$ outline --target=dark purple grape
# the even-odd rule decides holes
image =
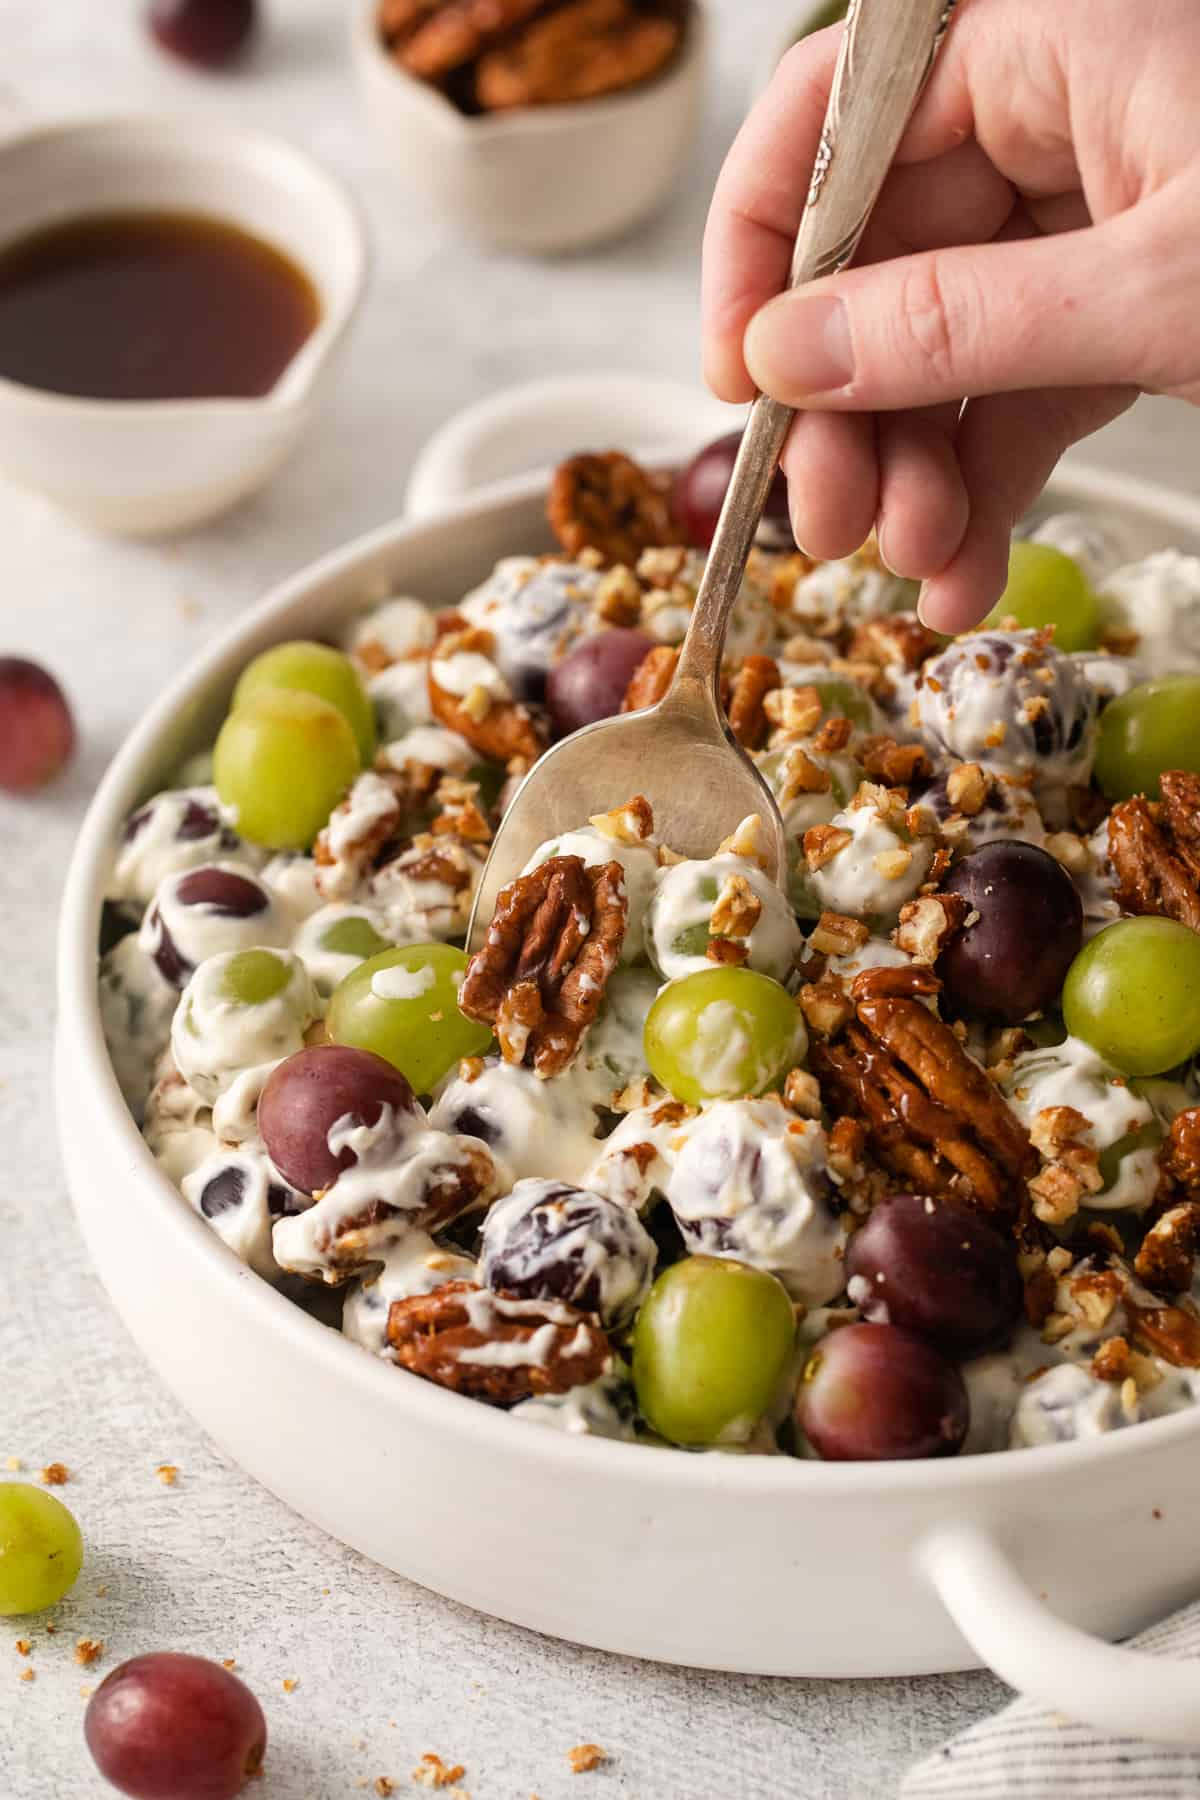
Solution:
[[[671,494],[671,508],[689,543],[698,548],[707,548],[711,543],[741,440],[741,433],[733,433],[709,443],[676,477]],[[777,470],[769,492],[759,533],[760,540],[766,548],[792,550],[795,546],[790,520],[786,479]]]
[[[550,671],[546,682],[546,698],[556,735],[565,736],[589,724],[619,713],[631,676],[656,642],[643,632],[627,628],[611,628],[588,637]]]
[[[62,770],[75,750],[76,734],[71,711],[57,680],[37,664],[21,657],[0,657],[0,788],[16,793],[29,793],[47,784]]]
[[[980,848],[957,863],[943,885],[946,891],[960,894],[978,917],[958,934],[939,958],[937,968],[949,995],[967,1008],[1007,1023],[1017,1023],[1057,1000],[1068,970],[1083,942],[1083,910],[1079,893],[1067,872],[1046,851],[1021,841],[999,839]]]
[[[266,910],[269,904],[269,896],[259,883],[234,871],[213,866],[203,866],[186,872],[179,881],[175,890],[177,902],[185,906],[201,906],[210,912],[222,917],[247,918]]]
[[[372,1052],[341,1045],[324,1045],[303,1049],[279,1064],[269,1076],[259,1101],[257,1117],[260,1133],[273,1164],[292,1186],[309,1195],[330,1185],[341,1171],[358,1160],[349,1145],[336,1154],[329,1147],[328,1136],[333,1125],[344,1118],[369,1128],[377,1124],[386,1105],[400,1118],[417,1118],[421,1113],[409,1082],[392,1065]]]
[[[256,13],[255,0],[151,0],[148,15],[149,29],[162,47],[183,60],[209,68],[217,68],[231,61],[245,45],[254,26]]]
[[[948,1352],[973,1352],[1000,1339],[1019,1317],[1023,1290],[1014,1245],[975,1213],[923,1196],[905,1193],[889,1196],[877,1204],[864,1224],[851,1238],[846,1259],[851,1298],[868,1321],[901,1326]]]
[[[833,1330],[817,1344],[804,1368],[795,1402],[795,1422],[821,1459],[842,1461],[923,1458],[956,1454],[965,1439],[970,1421],[967,1394],[959,1371],[935,1349],[910,1332],[888,1324],[852,1324]]]
[[[221,949],[239,947],[235,941],[222,942],[220,926],[214,935],[209,920],[257,920],[271,908],[271,898],[265,887],[248,875],[214,865],[204,865],[167,879],[160,887],[147,917],[147,935],[153,940],[152,956],[165,980],[182,989],[199,961]]]
[[[481,1280],[490,1289],[532,1299],[560,1299],[598,1316],[606,1328],[619,1329],[629,1324],[649,1289],[656,1261],[656,1246],[633,1210],[597,1193],[552,1180],[525,1179],[489,1210],[481,1231]]]
[[[135,1657],[116,1668],[102,1683],[88,1704],[83,1728],[89,1750],[103,1778],[134,1800],[234,1800],[263,1763],[268,1727],[255,1695],[234,1675],[209,1659],[177,1653],[155,1653]]]

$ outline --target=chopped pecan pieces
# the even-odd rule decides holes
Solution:
[[[483,946],[470,961],[460,994],[460,1007],[466,1016],[494,1025],[505,1061],[531,1063],[537,1076],[549,1079],[567,1067],[598,1010],[606,984],[619,958],[628,916],[620,863],[588,866],[577,856],[553,857],[502,891]]]
[[[473,704],[473,695],[458,696],[441,687],[434,677],[431,666],[427,681],[431,709],[438,722],[463,738],[485,759],[505,765],[518,758],[526,767],[539,757],[544,747],[544,729],[524,705],[511,700],[495,701],[482,688],[473,691],[482,698],[482,705]]]
[[[847,829],[823,823],[811,827],[804,833],[802,843],[805,860],[810,871],[815,872],[822,868],[853,841],[853,834]]]
[[[826,955],[849,955],[862,947],[868,940],[870,935],[869,929],[861,920],[826,910],[820,916],[810,935],[809,944],[813,950]]]
[[[806,685],[798,687],[776,687],[763,697],[763,708],[768,722],[787,736],[805,737],[814,731],[819,723],[824,709],[820,694],[814,685]]]
[[[923,625],[915,613],[896,613],[866,620],[858,626],[852,638],[849,653],[852,658],[876,664],[883,669],[901,669],[911,672],[916,670],[940,648],[940,641],[936,634]]]
[[[727,937],[710,937],[705,948],[706,959],[720,966],[728,966],[739,967],[744,966],[748,959],[749,952],[746,944]]]
[[[671,516],[666,483],[618,451],[577,455],[560,464],[553,475],[546,512],[555,536],[568,555],[576,558],[586,547],[598,551],[608,563],[636,566],[643,549],[681,544],[682,537]]]
[[[1163,914],[1200,932],[1200,776],[1182,771],[1166,771],[1161,777],[1162,801],[1150,802],[1140,795],[1115,806],[1109,817],[1108,837],[1109,853],[1116,877],[1116,898],[1124,911],[1136,914]]]
[[[734,872],[726,880],[717,896],[710,917],[712,933],[720,937],[738,939],[749,938],[762,916],[762,902],[744,876]]]
[[[909,787],[915,779],[928,777],[933,769],[928,756],[920,745],[901,744],[886,736],[865,738],[857,755],[867,775],[889,787]]]
[[[597,1379],[609,1365],[612,1347],[596,1319],[559,1300],[525,1300],[491,1292],[466,1281],[448,1282],[430,1293],[391,1302],[386,1335],[399,1365],[452,1391],[499,1404],[510,1404],[534,1395],[557,1394]]]
[[[733,679],[728,706],[729,726],[738,744],[747,750],[760,749],[765,741],[769,726],[763,702],[767,693],[779,687],[780,675],[778,666],[774,659],[765,655],[750,655],[745,658]]]
[[[671,683],[679,657],[679,649],[666,645],[660,645],[649,651],[634,671],[626,690],[621,709],[623,713],[640,711],[656,705],[665,695]]]
[[[936,1197],[967,1199],[983,1213],[1013,1220],[1022,1209],[1022,1181],[1031,1171],[1033,1153],[1024,1129],[985,1073],[965,1052],[954,1033],[921,1002],[941,986],[928,968],[913,964],[910,968],[881,967],[864,971],[850,984],[855,1016],[834,1039],[814,1043],[811,1061],[833,1104],[858,1116],[867,1125],[872,1151],[885,1166],[920,1191]]]
[[[895,938],[896,946],[914,958],[916,962],[932,966],[970,916],[970,903],[957,893],[935,893],[923,895],[901,907]]]
[[[834,715],[825,720],[812,739],[813,749],[821,754],[837,754],[846,748],[852,738],[854,730],[853,722],[847,717],[840,715]]]

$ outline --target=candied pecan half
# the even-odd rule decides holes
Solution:
[[[511,1404],[534,1395],[557,1394],[598,1379],[610,1365],[611,1347],[596,1318],[558,1300],[528,1300],[491,1292],[466,1281],[445,1282],[430,1293],[391,1302],[386,1333],[397,1363],[419,1376],[456,1392],[498,1404]]]
[[[643,549],[681,544],[682,537],[670,514],[667,485],[621,452],[579,454],[558,465],[551,482],[546,513],[557,540],[570,557],[578,557],[586,548],[599,552],[608,563],[636,566]]]
[[[1185,1200],[1167,1209],[1147,1231],[1134,1259],[1134,1269],[1139,1278],[1155,1291],[1182,1292],[1190,1288],[1193,1276],[1195,1255],[1200,1246],[1200,1201]]]
[[[1179,1189],[1187,1196],[1200,1197],[1200,1105],[1182,1110],[1173,1121],[1166,1140],[1159,1154],[1159,1165],[1164,1185],[1170,1193]]]
[[[763,703],[766,694],[779,687],[781,678],[778,665],[772,657],[753,653],[744,659],[733,679],[727,709],[730,728],[737,743],[747,750],[760,749],[765,741],[769,726]]]
[[[538,19],[481,58],[475,75],[478,102],[487,110],[583,101],[636,85],[661,71],[674,55],[682,38],[680,24],[658,12],[648,12],[631,0],[568,0],[544,18]]]
[[[1162,914],[1200,931],[1200,776],[1183,771],[1167,771],[1161,777],[1162,801],[1150,802],[1140,795],[1114,806],[1109,818],[1109,853],[1117,879],[1116,896],[1124,912],[1138,914]]]
[[[544,729],[525,706],[515,701],[494,701],[482,688],[476,691],[482,697],[480,706],[472,705],[472,695],[460,697],[442,688],[434,678],[431,666],[427,684],[431,708],[439,723],[463,738],[485,759],[505,765],[516,758],[527,766],[537,759],[545,746]]]
[[[380,24],[396,58],[408,72],[425,80],[438,80],[475,59],[488,46],[544,8],[551,0],[445,0],[433,7],[418,0],[386,0]]]
[[[458,999],[465,1016],[494,1025],[505,1061],[531,1062],[537,1076],[548,1079],[566,1069],[596,1014],[607,982],[619,959],[627,918],[622,866],[616,862],[587,867],[580,857],[562,856],[549,859],[502,890],[482,948],[471,958]]]
[[[967,1055],[953,1031],[922,1004],[920,996],[936,992],[940,985],[927,966],[863,970],[850,985],[856,1015],[837,1038],[813,1044],[810,1060],[837,1108],[858,1116],[867,1125],[872,1151],[879,1161],[918,1190],[938,1197],[967,1199],[985,1213],[1014,1220],[1024,1206],[1023,1181],[1036,1163],[1026,1132],[982,1069]]]

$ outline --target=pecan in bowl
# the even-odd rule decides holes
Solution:
[[[438,1385],[495,1404],[509,1405],[535,1395],[560,1394],[598,1379],[610,1367],[611,1345],[596,1319],[563,1301],[522,1299],[493,1292],[465,1281],[452,1281],[428,1293],[391,1302],[386,1337],[399,1365]]]
[[[579,856],[552,857],[501,891],[483,946],[470,961],[458,1000],[465,1016],[494,1026],[505,1062],[529,1063],[543,1080],[559,1074],[569,1065],[598,1010],[608,980],[620,958],[628,911],[620,863],[587,866]]]
[[[1115,806],[1109,817],[1108,848],[1116,879],[1116,899],[1126,913],[1164,915],[1200,932],[1200,776],[1184,771],[1166,771],[1160,778],[1162,800],[1154,803],[1139,795]]]
[[[683,536],[671,517],[668,483],[619,451],[579,454],[561,463],[554,472],[547,503],[547,518],[563,550],[574,559],[589,550],[599,554],[606,563],[635,566],[644,550],[681,544]]]
[[[843,1009],[805,1009],[811,1024],[816,1015],[834,1026],[833,1035],[813,1045],[810,1062],[837,1109],[863,1120],[875,1158],[918,1192],[941,1198],[964,1200],[998,1220],[1015,1222],[1024,1207],[1023,1182],[1037,1167],[1026,1131],[983,1070],[966,1052],[955,1033],[922,1002],[940,990],[940,983],[926,966],[869,968],[853,978]]]

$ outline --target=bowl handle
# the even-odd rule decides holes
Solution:
[[[1113,1646],[1060,1619],[1034,1594],[987,1528],[963,1522],[938,1528],[918,1545],[917,1559],[958,1628],[983,1661],[1020,1693],[1109,1737],[1127,1737],[1200,1747],[1200,1662]]]

